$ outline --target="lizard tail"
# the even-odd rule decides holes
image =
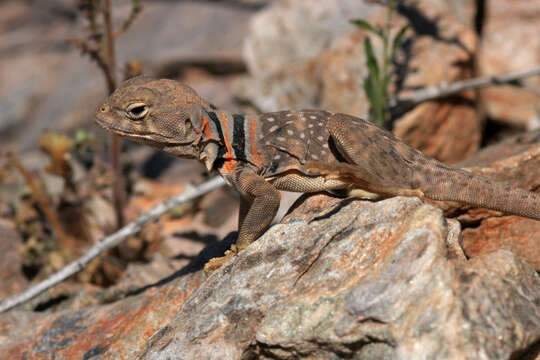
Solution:
[[[469,204],[480,207],[487,208],[533,219],[540,220],[540,195],[511,185],[465,171],[460,169],[442,167],[439,169],[431,169],[430,176],[426,176],[425,172],[421,181],[418,181],[419,187],[423,192],[425,197],[433,200],[454,201]]]
[[[423,197],[434,200],[447,201],[454,201],[480,207],[487,208],[533,219],[540,220],[540,195],[520,188],[463,170],[446,166],[434,160],[420,166],[412,164],[405,173],[400,177],[389,179],[381,177],[366,168],[347,163],[323,164],[315,162],[308,162],[305,167],[308,171],[324,175],[328,179],[337,179],[352,185],[357,188],[380,194],[393,196],[398,195]]]

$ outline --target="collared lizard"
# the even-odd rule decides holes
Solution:
[[[146,144],[177,157],[197,159],[203,162],[208,170],[217,170],[226,181],[239,192],[241,198],[238,225],[238,239],[224,257],[213,259],[205,266],[206,271],[217,268],[227,259],[253,242],[267,230],[276,214],[280,203],[280,190],[305,193],[327,191],[360,189],[385,196],[414,196],[436,200],[455,201],[540,220],[540,195],[483,177],[464,170],[447,166],[411,147],[389,132],[369,122],[353,116],[320,110],[279,111],[252,116],[230,113],[217,108],[200,97],[193,89],[177,81],[141,76],[124,82],[97,110],[95,120],[102,127],[121,136]]]

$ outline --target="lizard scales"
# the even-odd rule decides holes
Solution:
[[[104,103],[96,113],[96,122],[107,130],[136,141],[150,145],[174,156],[198,159],[205,163],[208,170],[217,170],[229,184],[239,191],[241,198],[237,247],[224,258],[213,259],[209,267],[218,267],[225,259],[255,240],[268,228],[278,208],[280,199],[278,190],[305,192],[360,189],[387,196],[401,195],[424,197],[435,200],[456,201],[540,220],[540,195],[445,165],[409,146],[391,133],[357,117],[318,110],[281,111],[252,116],[223,111],[208,103],[188,86],[172,80],[158,80],[143,76],[124,82]]]

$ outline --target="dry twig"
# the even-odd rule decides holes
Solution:
[[[61,245],[74,250],[76,247],[71,238],[65,233],[61,224],[46,195],[44,195],[39,186],[35,182],[31,175],[15,154],[8,154],[8,157],[12,165],[20,172],[31,191],[33,196],[49,222]]]
[[[116,246],[129,237],[139,232],[144,225],[156,219],[173,208],[190,201],[218,188],[225,184],[224,180],[220,177],[215,177],[195,187],[188,188],[182,193],[159,204],[147,213],[141,215],[134,221],[126,225],[116,232],[106,237],[100,242],[96,244],[77,260],[71,263],[45,280],[35,285],[23,292],[0,302],[0,313],[4,312],[28,301],[45,291],[85,268],[92,260],[104,252]]]
[[[444,83],[419,89],[408,94],[392,99],[389,103],[390,108],[413,106],[423,102],[449,96],[462,91],[472,89],[495,85],[514,83],[522,79],[540,75],[540,64],[526,70],[480,78],[475,78],[457,82],[450,84]]]
[[[82,54],[89,55],[92,60],[94,60],[102,71],[105,77],[109,95],[116,89],[117,81],[116,70],[115,39],[130,27],[142,9],[141,0],[132,0],[132,7],[128,18],[124,21],[119,30],[115,32],[112,19],[112,9],[110,0],[78,0],[78,7],[88,21],[89,25],[89,34],[85,39],[77,38],[72,38],[67,40],[79,48]],[[111,160],[114,174],[113,191],[114,205],[118,228],[124,224],[123,210],[125,201],[124,182],[121,171],[120,154],[121,142],[117,135],[112,134],[111,137]],[[97,20],[100,13],[101,14],[102,24]]]

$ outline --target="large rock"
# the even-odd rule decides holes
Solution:
[[[521,71],[540,64],[540,20],[540,0],[491,0],[486,2],[486,15],[483,28],[483,35],[478,58],[478,68],[480,75],[487,76],[516,71]],[[480,90],[482,101],[489,116],[500,122],[522,128],[536,128],[540,127],[539,111],[540,99],[534,92],[513,86],[495,86]],[[536,89],[540,88],[540,75],[523,80],[524,83]]]
[[[348,21],[352,18],[365,18],[378,7],[364,1],[350,0],[335,2],[322,2],[315,0],[277,0],[267,9],[254,16],[250,22],[249,33],[245,41],[244,54],[250,73],[258,76],[265,73],[269,74],[283,69],[286,64],[290,66],[300,64],[309,59],[316,56],[324,49],[330,47],[335,40],[344,34],[351,33],[354,29]]]
[[[160,283],[131,293],[140,293],[114,303],[79,310],[48,314],[13,312],[0,316],[0,358],[57,358],[226,359],[266,358],[279,359],[300,358],[321,359],[351,357],[380,359],[445,358],[475,359],[480,358],[507,359],[518,354],[534,356],[539,350],[533,346],[540,338],[540,278],[529,265],[511,253],[502,250],[467,261],[456,246],[459,233],[458,223],[446,221],[439,210],[416,199],[396,198],[378,202],[332,199],[320,194],[300,201],[282,224],[274,226],[260,239],[207,278],[193,265]]]
[[[501,249],[507,249],[519,255],[525,259],[538,270],[540,270],[540,222],[522,217],[502,214],[493,211],[474,209],[467,206],[461,208],[458,218],[464,225],[463,236],[463,246],[467,256],[471,257]],[[538,192],[540,188],[540,130],[539,130],[510,138],[502,142],[484,149],[460,165],[465,166],[475,173],[504,181],[529,190]]]

